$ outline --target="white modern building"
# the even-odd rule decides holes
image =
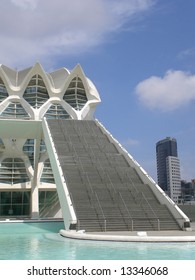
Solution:
[[[190,229],[190,222],[188,218],[133,158],[107,130],[98,120],[94,120],[94,112],[100,101],[100,97],[93,83],[85,75],[79,64],[71,71],[63,68],[51,73],[46,73],[40,64],[36,63],[33,67],[21,71],[13,70],[1,64],[0,69],[0,219],[21,218],[63,218],[65,229],[70,230],[86,229],[90,231],[153,230],[167,230]],[[174,167],[171,160],[170,168]]]
[[[166,159],[167,176],[168,194],[173,201],[178,204],[179,203],[181,202],[181,184],[180,165],[180,161],[178,157],[168,156]]]
[[[46,73],[40,64],[36,63],[33,67],[20,71],[14,70],[0,64],[0,217],[29,217],[33,218],[49,216],[61,217],[59,203],[54,178],[46,148],[42,131],[41,122],[42,118],[53,119],[75,119],[80,120],[93,118],[93,114],[97,105],[100,101],[99,95],[94,85],[85,75],[79,64],[71,71],[64,68],[58,70],[51,73]]]

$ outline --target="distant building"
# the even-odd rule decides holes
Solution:
[[[181,202],[181,185],[180,166],[180,162],[178,157],[169,156],[166,158],[167,184],[167,192],[170,197],[174,202],[179,203]]]
[[[161,140],[156,143],[156,149],[157,167],[157,171],[158,185],[170,196],[172,200],[178,203],[179,199],[181,195],[181,188],[180,167],[180,163],[178,157],[177,146],[177,142],[175,138],[167,137],[165,139]]]
[[[181,181],[181,190],[182,200],[184,203],[188,203],[188,202],[190,203],[194,201],[195,201],[195,179],[194,179],[192,180],[190,181],[192,182],[188,182],[184,180]]]

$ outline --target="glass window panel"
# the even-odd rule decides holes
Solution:
[[[60,119],[58,118],[64,119],[68,119],[72,118],[70,116],[64,108],[59,104],[52,104],[49,108],[45,114],[45,117],[51,119]]]
[[[28,156],[32,166],[34,169],[34,139],[27,139],[23,147],[23,150],[26,155],[27,153],[27,157]]]
[[[42,138],[40,146],[40,152],[42,153],[46,151],[46,146],[44,141]]]
[[[12,204],[16,204],[14,203],[19,204],[23,203],[22,202],[23,195],[22,194],[24,193],[20,192],[12,192]]]
[[[29,216],[30,214],[30,204],[23,204],[23,210],[22,215],[25,216]]]
[[[83,82],[82,81],[79,77],[75,77],[70,83],[69,86],[64,95],[63,98],[66,102],[76,110],[81,110],[87,102],[87,98],[86,93]]]
[[[31,80],[28,85],[29,86],[35,86],[36,84],[36,79],[31,79]]]
[[[8,192],[0,192],[1,203],[0,206],[0,216],[21,216],[21,215],[25,216],[29,216],[30,212],[30,191],[26,191],[22,192],[22,191],[17,192],[15,191],[13,191]]]
[[[40,181],[43,182],[53,183],[53,184],[55,183],[53,173],[49,159],[47,159],[44,163],[44,167],[42,173]]]
[[[28,204],[30,203],[30,192],[25,191],[24,193],[23,191],[23,203]]]
[[[49,96],[45,85],[43,80],[39,75],[35,75],[31,80],[28,85],[25,91],[23,96],[24,98],[33,108],[38,109],[49,99]]]
[[[39,191],[39,203],[42,203],[43,204],[45,200],[45,198],[46,192],[44,191]]]
[[[23,119],[30,119],[30,117],[29,115],[25,110],[20,103],[16,102],[13,102],[9,103],[5,110],[1,113],[0,118]]]
[[[12,214],[10,215],[15,216],[21,216],[23,213],[22,208],[23,210],[23,205],[21,204],[13,204],[11,210],[12,208]]]
[[[44,214],[44,210],[50,209],[51,205],[52,205],[58,201],[59,201],[58,195],[56,191],[40,191],[39,194],[39,207],[41,217],[43,212]]]
[[[10,205],[1,205],[1,216],[10,216]]]
[[[3,160],[0,167],[0,172],[1,176],[0,178],[0,182],[8,184],[14,184],[19,183],[28,182],[29,180],[23,160],[18,158],[8,158],[4,160]]]
[[[45,87],[44,81],[42,79],[38,79],[38,85],[41,86]]]
[[[1,204],[10,204],[11,202],[11,192],[2,192],[1,195]]]
[[[4,84],[2,79],[0,77],[0,102],[1,102],[8,97],[8,93],[6,88]]]

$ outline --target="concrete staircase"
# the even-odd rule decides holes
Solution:
[[[156,197],[148,185],[144,184],[134,168],[130,166],[125,158],[118,150],[115,143],[111,143],[107,135],[106,131],[99,127],[95,121],[61,120],[47,120],[64,176],[78,220],[77,229],[83,229],[87,231],[123,231],[132,230],[136,231],[149,230],[176,230],[180,229],[177,223],[165,205],[160,204]]]

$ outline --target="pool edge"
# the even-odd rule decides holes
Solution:
[[[84,240],[101,241],[105,241],[126,242],[195,242],[195,236],[193,235],[173,235],[165,235],[166,233],[161,234],[163,235],[155,235],[155,232],[152,236],[147,234],[147,232],[138,232],[132,235],[128,235],[128,232],[126,235],[112,234],[106,233],[108,234],[102,234],[81,232],[66,230],[61,229],[59,233],[62,237],[74,239]]]

